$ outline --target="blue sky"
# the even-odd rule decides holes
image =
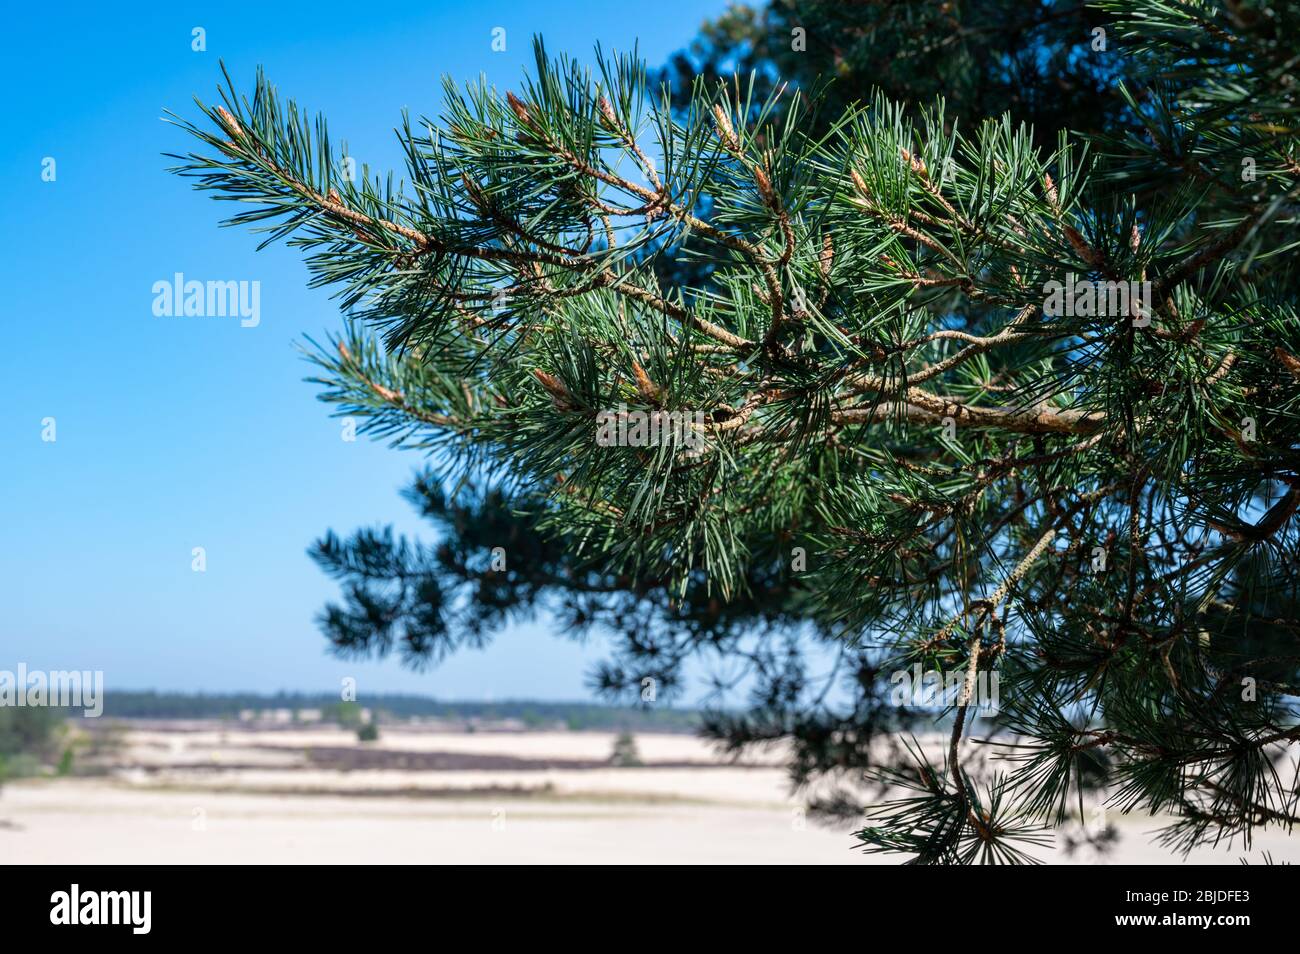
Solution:
[[[332,690],[348,675],[365,691],[412,691],[459,699],[588,697],[583,678],[600,651],[553,637],[545,623],[514,628],[485,652],[463,654],[428,674],[407,673],[395,662],[345,663],[328,656],[312,618],[336,589],[305,556],[306,546],[324,530],[387,522],[406,532],[426,532],[398,495],[420,459],[364,440],[347,444],[310,385],[294,342],[339,329],[338,308],[323,291],[307,291],[305,269],[294,251],[279,246],[257,253],[250,233],[216,226],[230,211],[166,172],[165,152],[189,148],[182,133],[159,120],[165,108],[193,117],[192,95],[214,100],[221,59],[241,86],[249,84],[259,63],[283,92],[330,117],[331,133],[374,170],[399,166],[392,130],[403,108],[436,115],[442,73],[464,81],[483,73],[502,89],[515,86],[530,58],[531,35],[542,33],[550,49],[586,57],[595,43],[626,50],[636,41],[652,65],[689,42],[700,22],[726,5],[702,0],[659,0],[653,10],[612,2],[173,4],[140,14],[116,4],[19,5],[8,12],[0,66],[3,79],[5,235],[0,435],[0,669],[102,669],[108,687],[189,690]],[[154,318],[152,285],[177,273],[196,279],[260,281],[261,323],[245,329],[233,318]],[[195,546],[206,548],[207,572],[190,570]],[[506,52],[491,51],[491,31],[506,28]],[[193,27],[206,30],[206,53],[191,50]],[[55,418],[56,441],[41,440],[45,418]],[[55,181],[41,181],[45,157],[55,159]]]

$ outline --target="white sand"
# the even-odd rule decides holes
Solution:
[[[0,796],[0,853],[11,863],[450,863],[499,862],[896,864],[898,859],[856,853],[848,829],[833,831],[806,822],[779,766],[736,767],[719,762],[710,746],[688,736],[637,735],[637,746],[644,761],[699,762],[699,767],[518,771],[334,771],[306,767],[304,749],[311,746],[356,747],[352,734],[322,729],[259,732],[237,729],[198,732],[133,731],[119,759],[131,766],[107,778],[31,780],[7,785]],[[451,733],[386,731],[377,745],[388,750],[480,753],[530,758],[603,759],[611,752],[612,733]],[[1123,838],[1110,863],[1171,864],[1182,860],[1150,844],[1146,833],[1159,826],[1152,819],[1114,818]],[[1300,861],[1300,839],[1273,834],[1256,839],[1251,859],[1268,849],[1277,860]],[[1243,850],[1196,852],[1193,862],[1235,864]],[[1054,863],[1070,862],[1056,852],[1040,850],[1037,856]]]

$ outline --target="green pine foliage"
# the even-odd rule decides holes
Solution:
[[[1093,49],[1093,30],[1112,24],[1106,12],[1082,0],[983,0],[961,3],[944,0],[914,0],[908,3],[845,3],[840,0],[771,0],[762,6],[734,4],[705,24],[688,48],[674,55],[658,76],[671,85],[676,103],[687,107],[696,76],[712,85],[752,73],[765,94],[785,83],[817,94],[819,116],[829,121],[878,90],[904,106],[928,104],[943,96],[952,120],[969,129],[984,118],[1006,114],[1029,126],[1037,144],[1054,148],[1056,128],[1068,124],[1074,131],[1097,132],[1106,129],[1121,102],[1116,82],[1134,69],[1123,55],[1098,56]]]
[[[844,782],[817,805],[831,816],[855,815],[870,796],[861,845],[924,863],[1023,862],[1089,800],[1175,819],[1160,838],[1181,851],[1297,821],[1297,505],[1300,501],[1300,338],[1292,257],[1300,180],[1294,50],[1300,5],[1127,0],[1095,4],[1125,120],[1100,131],[1087,115],[1046,135],[1004,117],[954,121],[945,106],[871,98],[814,123],[817,96],[754,80],[695,81],[687,98],[650,83],[635,57],[597,54],[592,69],[537,49],[536,72],[512,93],[449,84],[440,116],[402,123],[406,178],[346,178],[327,130],[259,78],[248,98],[229,85],[188,131],[200,144],[176,171],[243,209],[229,220],[302,248],[315,285],[334,286],[350,317],[341,336],[311,350],[322,397],[378,438],[429,453],[432,470],[411,493],[424,512],[454,531],[440,549],[375,534],[321,540],[313,555],[345,583],[347,605],[326,610],[325,631],[342,652],[401,650],[417,662],[483,639],[483,629],[544,605],[615,634],[615,659],[598,677],[603,689],[671,688],[684,660],[701,654],[738,663],[755,683],[751,710],[714,717],[709,730],[734,747],[790,738],[795,782]],[[889,698],[892,675],[916,665],[962,675],[943,727]],[[597,440],[610,415],[685,414],[690,425],[651,445]],[[801,648],[815,642],[838,649],[851,703],[836,710],[817,690]],[[972,688],[994,671],[1000,678],[1000,713],[977,721]],[[1052,282],[1102,291],[1052,303]]]

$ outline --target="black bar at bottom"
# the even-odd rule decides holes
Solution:
[[[1272,867],[1139,867],[1003,868],[975,871],[863,868],[858,875],[810,884],[805,878],[733,875],[697,882],[690,872],[673,875],[648,871],[594,879],[576,870],[563,883],[536,884],[532,878],[468,877],[417,869],[338,865],[325,867],[158,867],[130,866],[10,868],[0,899],[6,942],[34,935],[52,939],[65,934],[143,942],[149,939],[219,941],[274,939],[341,942],[411,933],[428,941],[490,939],[517,934],[534,942],[553,936],[580,943],[589,928],[591,943],[609,943],[611,927],[654,936],[667,927],[682,941],[716,936],[731,943],[751,934],[763,938],[786,917],[788,930],[822,907],[816,934],[864,938],[889,925],[921,931],[997,931],[1000,939],[1086,938],[1115,934],[1180,937],[1194,931],[1228,943],[1244,931],[1294,931],[1294,881]]]

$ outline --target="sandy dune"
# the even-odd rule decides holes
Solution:
[[[847,830],[829,830],[804,821],[798,800],[790,796],[777,752],[738,765],[720,761],[709,746],[687,735],[639,735],[636,740],[645,768],[565,767],[599,765],[609,758],[614,735],[594,732],[466,733],[386,730],[380,742],[363,748],[350,733],[328,729],[251,730],[183,725],[155,726],[131,730],[104,777],[31,780],[8,784],[0,795],[0,851],[11,863],[466,863],[489,862],[896,864],[856,852]],[[1150,843],[1145,833],[1159,826],[1151,819],[1115,818],[1123,837],[1109,863],[1164,864],[1180,862]],[[1251,856],[1270,850],[1276,860],[1300,860],[1300,838],[1271,835],[1256,840]],[[1236,864],[1242,849],[1196,853],[1191,862]],[[343,757],[352,751],[385,767],[349,769]],[[1096,863],[1047,850],[1037,854],[1055,863]],[[402,768],[404,758],[414,765],[446,764],[446,769]],[[460,769],[483,761],[507,767]]]

